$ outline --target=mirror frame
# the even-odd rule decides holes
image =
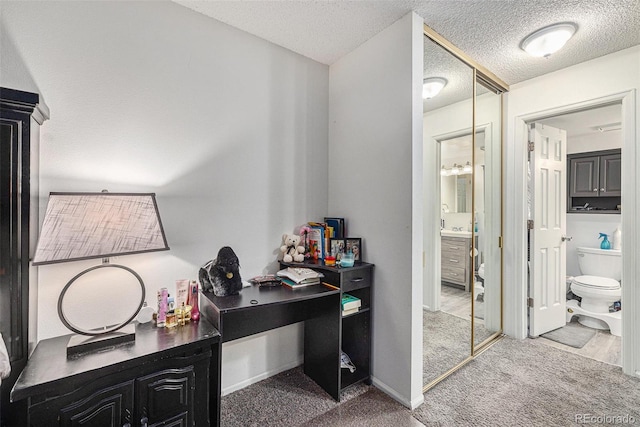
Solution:
[[[472,125],[471,129],[472,141],[472,164],[475,165],[476,121],[476,105],[478,82],[484,87],[500,96],[500,172],[500,192],[501,196],[500,205],[500,235],[498,241],[498,246],[500,250],[500,329],[476,345],[474,339],[475,317],[473,300],[471,305],[471,320],[470,353],[468,357],[423,387],[423,393],[436,385],[450,375],[472,360],[491,345],[503,337],[504,303],[504,266],[503,240],[504,224],[504,157],[505,133],[504,118],[505,114],[504,93],[509,92],[509,86],[486,68],[479,64],[458,48],[424,23],[423,30],[424,36],[470,67],[473,72]],[[475,169],[474,167],[472,187],[472,207],[471,212],[475,212]],[[469,272],[472,286],[474,282],[475,274],[474,257],[470,255],[472,268]],[[472,245],[475,245],[476,237],[472,237]],[[473,299],[473,288],[470,293]]]

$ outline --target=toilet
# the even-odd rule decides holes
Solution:
[[[620,250],[606,250],[595,248],[577,247],[579,268],[582,275],[573,278],[570,286],[572,293],[582,298],[580,303],[576,300],[567,301],[567,323],[574,315],[578,315],[578,322],[593,329],[609,330],[612,335],[621,336],[621,311],[609,312],[609,307],[615,302],[619,301],[621,297],[621,286],[619,281],[622,274],[622,259]]]

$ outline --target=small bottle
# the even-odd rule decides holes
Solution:
[[[606,250],[611,249],[611,244],[609,240],[608,239],[608,235],[604,233],[599,233],[599,239],[602,238],[603,238],[603,240],[600,246],[601,249],[605,249]]]
[[[621,231],[619,227],[616,227],[616,228],[613,234],[613,249],[616,250],[621,250],[621,246],[622,246],[621,242],[622,238],[621,235]]]
[[[168,292],[167,288],[162,288],[157,292],[158,298],[158,307],[156,321],[156,327],[164,327],[166,323],[166,318],[168,303]]]
[[[180,307],[175,309],[177,325],[182,326],[185,324],[185,305],[183,302]]]
[[[198,321],[200,316],[199,307],[199,301],[198,284],[194,279],[190,283],[190,290],[187,304],[191,306],[191,319],[194,321]]]
[[[166,318],[165,327],[170,328],[177,326],[177,319],[174,304],[175,306],[174,298],[169,295],[168,298],[168,310],[166,316]]]

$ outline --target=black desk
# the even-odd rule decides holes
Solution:
[[[304,372],[336,400],[340,398],[340,336],[341,314],[340,289],[321,285],[316,285],[294,290],[281,286],[270,288],[256,286],[242,288],[238,296],[217,297],[211,292],[202,292],[201,305],[201,312],[221,333],[223,343],[301,321],[305,321],[304,332]]]

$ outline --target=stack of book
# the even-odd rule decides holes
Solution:
[[[259,285],[261,287],[273,287],[281,285],[282,279],[275,275],[271,274],[269,275],[262,275],[251,278],[249,282],[255,285]]]
[[[344,316],[355,313],[359,311],[361,307],[361,301],[360,299],[349,294],[344,293],[342,296],[342,316]]]
[[[309,268],[297,267],[288,267],[288,268],[278,271],[277,274],[282,280],[282,284],[290,288],[295,289],[313,285],[320,284],[320,278],[323,277],[323,274]]]

